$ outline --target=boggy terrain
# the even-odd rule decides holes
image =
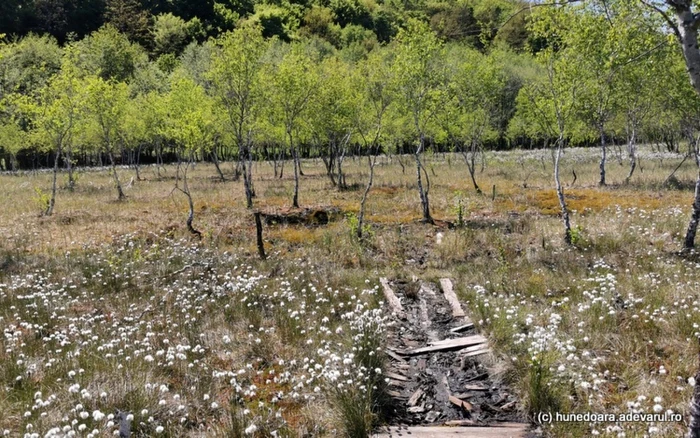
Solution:
[[[699,263],[694,254],[678,254],[689,216],[697,170],[689,159],[671,179],[667,178],[684,156],[643,148],[640,152],[642,167],[626,185],[627,166],[608,161],[608,187],[597,186],[597,150],[567,149],[562,160],[563,185],[572,209],[573,245],[565,245],[553,185],[550,150],[487,153],[484,170],[475,174],[484,193],[475,193],[460,155],[426,155],[434,226],[421,223],[420,203],[410,167],[403,174],[398,156],[380,157],[367,203],[365,239],[357,240],[353,228],[368,171],[365,160],[346,158],[349,190],[334,190],[320,161],[304,161],[300,193],[301,208],[333,213],[315,223],[270,221],[262,227],[267,260],[258,259],[253,213],[245,207],[242,183],[230,180],[233,164],[222,163],[228,181],[220,183],[213,165],[199,164],[188,175],[200,239],[186,231],[187,199],[172,189],[174,168],[147,168],[125,189],[126,199],[117,203],[108,171],[83,168],[72,191],[62,173],[53,217],[42,217],[41,191],[50,187],[50,173],[0,174],[0,325],[4,333],[0,341],[0,429],[8,436],[108,436],[128,429],[131,436],[363,436],[386,425],[434,427],[456,420],[462,428],[522,421],[544,436],[679,436],[685,432],[697,363],[697,339],[700,334]],[[293,180],[274,178],[272,164],[254,163],[255,211],[288,216]],[[534,424],[538,412],[666,413],[682,413],[682,422],[572,423]],[[458,350],[409,355],[409,351],[469,336],[484,336],[489,352],[473,356]],[[440,280],[449,278],[466,316],[456,319],[444,298]],[[386,278],[404,308],[405,319],[393,314],[379,279]],[[450,331],[468,321],[474,325],[457,334]],[[449,396],[469,403],[458,406]]]

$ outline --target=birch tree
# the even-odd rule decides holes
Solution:
[[[304,52],[303,47],[295,44],[290,49],[282,58],[269,67],[265,80],[268,85],[266,91],[268,107],[268,114],[272,125],[282,129],[285,143],[292,156],[294,168],[294,188],[292,204],[294,208],[299,208],[299,182],[300,166],[298,146],[301,135],[307,128],[308,114],[319,80],[312,60],[308,54]]]
[[[108,156],[118,196],[118,201],[126,199],[119,177],[116,164],[116,155],[121,153],[120,140],[126,127],[127,108],[129,104],[128,87],[125,83],[106,80],[96,76],[87,76],[81,85],[84,91],[83,110],[86,121],[85,128],[92,143],[97,145],[98,149]]]
[[[247,208],[253,208],[252,151],[257,120],[261,116],[263,101],[262,88],[260,82],[261,71],[264,66],[263,57],[268,46],[262,36],[261,28],[245,26],[223,36],[216,41],[221,51],[212,60],[212,66],[207,76],[211,82],[211,91],[217,104],[226,115],[225,126],[235,140],[238,150],[238,158],[242,168]]]
[[[350,83],[356,95],[354,101],[356,105],[352,114],[356,135],[360,140],[368,154],[369,177],[361,199],[358,217],[357,236],[359,240],[363,238],[366,203],[374,180],[374,169],[383,144],[387,112],[393,101],[393,94],[391,90],[393,79],[392,71],[389,65],[390,61],[387,51],[382,50],[374,50],[367,58],[356,67]]]
[[[572,244],[572,228],[564,191],[560,177],[560,164],[562,155],[575,115],[575,103],[579,86],[576,73],[562,52],[556,53],[551,47],[539,53],[537,58],[542,67],[542,77],[527,84],[521,89],[518,98],[519,116],[533,124],[550,139],[554,139],[554,180],[557,197],[560,205],[562,222],[564,227],[564,239],[566,244]],[[576,56],[572,52],[565,55]]]
[[[660,14],[673,32],[680,46],[685,62],[689,79],[695,93],[700,96],[700,51],[698,45],[698,29],[700,25],[700,14],[692,0],[666,0],[662,2],[657,2],[653,0],[640,0],[647,6]],[[698,225],[700,221],[700,168],[699,166],[690,220],[685,235],[683,249],[688,250],[694,248]],[[700,406],[694,406],[693,419],[690,426],[691,436],[700,436],[700,425],[697,417],[700,417]],[[696,398],[700,399],[700,394]]]
[[[167,136],[175,142],[178,161],[175,185],[174,189],[186,196],[188,203],[188,213],[186,224],[188,231],[194,235],[201,237],[201,232],[194,228],[194,203],[188,180],[188,172],[195,160],[195,155],[198,151],[204,153],[210,149],[216,136],[215,127],[216,123],[212,109],[212,103],[202,87],[189,78],[177,74],[171,85],[171,89],[165,100],[166,110],[168,115],[165,130]]]
[[[324,60],[319,67],[320,73],[320,80],[314,103],[314,109],[311,115],[311,126],[315,140],[319,148],[326,147],[326,152],[321,155],[332,184],[342,191],[348,188],[342,165],[347,153],[348,145],[354,132],[353,113],[358,107],[357,100],[358,96],[351,87],[355,86],[353,82],[349,80],[351,73],[349,66],[334,57],[329,57]]]
[[[66,67],[63,71],[50,79],[48,84],[40,90],[36,100],[24,99],[22,105],[31,120],[32,129],[31,134],[32,141],[54,154],[54,161],[52,177],[51,195],[43,213],[48,216],[52,214],[55,206],[57,187],[57,179],[60,159],[66,149],[71,147],[79,117],[79,113],[82,101],[81,90],[82,83],[74,76],[72,69]]]
[[[442,43],[426,24],[415,20],[410,20],[407,27],[399,32],[396,38],[395,55],[393,66],[395,98],[398,110],[404,113],[409,120],[408,125],[413,136],[415,148],[413,153],[416,166],[417,183],[421,204],[423,222],[433,223],[429,202],[430,180],[422,159],[435,115],[439,108],[440,96],[439,86],[442,82],[444,53],[444,48]]]

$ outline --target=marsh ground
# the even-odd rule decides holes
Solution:
[[[684,422],[561,423],[543,427],[550,436],[644,436],[678,436],[684,431],[697,361],[700,316],[700,262],[677,255],[687,223],[697,169],[689,159],[670,183],[663,183],[683,157],[642,148],[641,163],[630,184],[624,184],[628,163],[615,153],[608,164],[608,187],[597,187],[597,149],[570,149],[564,157],[562,174],[576,232],[574,247],[565,247],[553,185],[551,153],[545,150],[487,153],[485,168],[476,175],[484,194],[475,193],[460,155],[426,155],[426,166],[431,179],[430,200],[437,226],[422,225],[411,157],[380,158],[367,206],[370,234],[364,243],[353,238],[351,215],[357,211],[368,171],[365,160],[346,159],[347,180],[360,188],[340,192],[331,186],[321,161],[304,161],[300,195],[301,206],[334,207],[341,212],[323,226],[273,225],[263,230],[269,259],[257,260],[253,215],[245,209],[242,182],[218,182],[213,166],[199,163],[189,177],[195,204],[195,225],[204,235],[200,242],[185,232],[186,200],[173,189],[175,169],[142,168],[143,181],[135,181],[127,190],[127,201],[119,202],[107,171],[81,170],[75,191],[60,189],[54,216],[40,218],[41,201],[36,189],[48,191],[50,174],[44,172],[0,176],[0,288],[1,364],[0,428],[12,436],[49,433],[106,436],[120,426],[114,410],[129,411],[134,435],[192,436],[283,435],[333,435],[364,430],[373,420],[368,410],[382,388],[376,369],[382,367],[382,354],[375,354],[392,319],[381,311],[378,278],[435,280],[450,276],[480,332],[489,337],[495,352],[486,365],[516,392],[524,415],[545,411],[620,413],[681,412]],[[270,163],[255,164],[256,208],[271,212],[290,206],[293,184],[289,162],[283,179],[275,179]],[[122,180],[128,181],[134,172],[120,168]],[[231,177],[233,166],[228,162],[223,167]],[[457,223],[461,204],[463,224]]]

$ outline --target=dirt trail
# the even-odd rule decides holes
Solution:
[[[426,437],[458,436],[463,437],[531,437],[530,429],[514,395],[501,383],[493,379],[488,370],[481,362],[490,352],[486,339],[478,334],[456,298],[450,279],[441,279],[441,286],[421,281],[389,281],[382,278],[382,284],[389,308],[395,314],[396,322],[388,336],[388,354],[392,360],[387,372],[394,409],[389,428],[381,430],[377,437],[403,436]]]

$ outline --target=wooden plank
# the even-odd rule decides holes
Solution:
[[[385,350],[385,351],[388,356],[397,361],[401,363],[406,363],[406,360],[394,352],[388,349]]]
[[[450,395],[448,400],[453,404],[459,408],[463,409],[469,412],[471,412],[473,408],[472,404],[467,401],[462,400],[458,398],[453,395]]]
[[[471,347],[469,348],[465,348],[465,353],[467,353],[474,350],[478,350],[478,348],[474,348],[479,344],[486,345],[488,341],[486,338],[480,335],[471,335],[467,336],[463,336],[460,338],[443,339],[439,341],[428,341],[428,345],[432,345],[436,346],[441,345],[449,345],[454,343],[463,339],[472,339],[479,342],[470,343]]]
[[[452,427],[461,426],[474,426],[476,425],[475,421],[466,419],[461,419],[463,420],[450,420],[443,423],[443,426],[448,426]]]
[[[466,337],[456,338],[433,342],[432,345],[408,351],[404,354],[409,355],[416,355],[430,352],[454,350],[486,343],[487,339],[480,335],[472,335]]]
[[[392,372],[387,372],[389,371],[385,372],[384,371],[384,375],[392,379],[400,381],[407,381],[410,379],[409,378],[400,374]]]
[[[463,325],[458,326],[451,329],[450,328],[450,332],[455,333],[462,331],[467,330],[475,326],[473,322],[470,322]]]
[[[415,391],[413,395],[409,398],[408,403],[408,405],[412,407],[417,405],[424,394],[423,390],[419,388],[419,389]]]
[[[444,345],[448,345],[460,340],[465,339],[482,339],[479,343],[463,350],[459,353],[473,351],[487,346],[487,339],[480,335],[469,335],[469,336],[457,338],[452,338],[436,341],[429,341],[428,344],[435,346]]]
[[[464,384],[464,388],[469,391],[488,391],[489,389],[489,387],[481,385],[466,384],[465,386]]]
[[[391,288],[389,282],[387,278],[380,278],[380,282],[383,288],[383,292],[389,306],[394,313],[400,318],[405,318],[405,314],[401,303],[399,299],[395,294]]]
[[[477,350],[466,353],[463,357],[474,357],[482,355],[490,352],[491,350],[488,348],[483,348],[478,350]]]
[[[461,355],[475,351],[483,349],[489,349],[488,344],[489,343],[486,342],[479,344],[465,348],[459,351],[458,354]]]
[[[400,437],[423,438],[450,438],[454,437],[467,438],[525,438],[528,430],[528,425],[520,423],[498,423],[492,427],[484,426],[473,426],[466,425],[459,427],[434,426],[426,427],[417,426],[409,427],[392,427],[380,433],[373,435],[376,438],[391,438]]]
[[[451,280],[447,278],[439,279],[445,297],[450,305],[452,312],[452,316],[456,318],[466,316],[453,289],[453,286]]]

